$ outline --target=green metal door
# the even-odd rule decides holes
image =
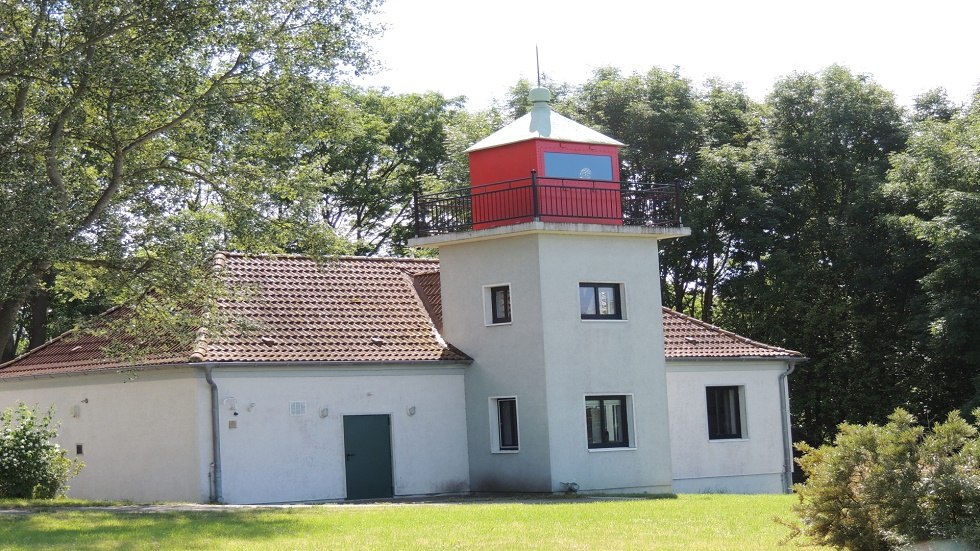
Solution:
[[[392,474],[392,462],[389,415],[348,415],[343,417],[346,466],[347,499],[363,499],[393,497]]]

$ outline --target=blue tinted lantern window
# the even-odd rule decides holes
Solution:
[[[612,160],[610,156],[593,155],[551,152],[544,152],[545,177],[593,180],[613,180]]]

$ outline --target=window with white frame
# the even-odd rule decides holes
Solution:
[[[744,422],[745,418],[744,411],[744,386],[707,386],[706,391],[708,434],[710,440],[739,439],[745,438],[746,433]]]
[[[579,284],[580,311],[582,320],[604,319],[623,320],[621,293],[621,284],[584,282]]]
[[[516,396],[507,396],[503,397],[490,397],[491,432],[491,448],[494,453],[516,453],[519,449],[518,412]]]
[[[495,325],[511,323],[512,319],[511,312],[511,293],[509,284],[499,284],[499,285],[484,286],[485,325]]]
[[[585,396],[585,410],[588,446],[592,449],[630,447],[629,407],[629,397],[624,395]]]

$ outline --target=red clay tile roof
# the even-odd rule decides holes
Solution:
[[[665,354],[667,359],[695,358],[710,359],[735,358],[803,358],[802,353],[757,342],[664,307],[663,312],[665,347]]]
[[[431,260],[342,257],[319,264],[308,258],[295,256],[254,256],[227,254],[219,258],[220,272],[239,297],[219,301],[219,312],[252,326],[250,331],[224,334],[203,346],[199,361],[219,362],[270,361],[279,362],[302,361],[351,362],[469,360],[467,356],[447,344],[441,339],[415,290],[413,275],[432,270],[438,264]]]
[[[469,357],[443,341],[416,290],[413,276],[437,269],[437,260],[343,257],[322,262],[294,255],[250,255],[226,253],[215,256],[217,269],[232,291],[227,298],[219,300],[218,309],[222,316],[233,320],[235,327],[209,340],[203,332],[194,346],[179,347],[174,343],[157,343],[153,352],[139,359],[138,366],[208,362],[348,362],[468,361]],[[109,337],[77,331],[69,332],[0,367],[0,378],[20,377],[127,368],[134,365],[122,359],[107,357],[104,349],[110,342]],[[114,308],[93,322],[102,327],[127,311]],[[133,337],[116,335],[117,340],[133,341]]]
[[[86,331],[69,331],[53,339],[47,343],[5,364],[0,366],[0,378],[49,375],[68,372],[84,372],[106,369],[124,369],[132,366],[126,359],[109,357],[104,350],[114,341],[107,335],[110,325],[127,318],[131,313],[127,309],[116,307],[96,318],[86,327]],[[152,352],[140,358],[139,364],[145,366],[185,363],[187,358],[187,350],[174,339],[165,341],[158,339],[152,343]],[[115,339],[133,347],[141,347],[145,345],[132,336],[116,334]]]
[[[307,257],[291,255],[252,255],[227,253],[216,255],[216,268],[233,292],[218,302],[218,312],[235,321],[236,328],[210,338],[202,332],[194,346],[158,341],[151,346],[153,352],[139,359],[138,366],[181,364],[189,362],[346,362],[469,361],[468,356],[443,341],[439,331],[443,323],[438,260],[418,259],[343,257],[318,263]],[[67,333],[0,367],[0,378],[32,376],[129,368],[135,364],[120,359],[107,357],[104,350],[111,340],[106,336],[78,331]],[[758,343],[679,313],[663,309],[666,358],[801,357],[798,352]],[[127,313],[126,309],[114,309],[92,322],[99,328]],[[115,336],[132,344],[136,339],[131,336]]]

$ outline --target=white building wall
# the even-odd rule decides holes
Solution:
[[[68,451],[68,457],[84,460],[85,466],[77,477],[70,481],[70,496],[91,499],[207,502],[209,495],[208,473],[210,453],[209,389],[200,371],[188,368],[165,369],[52,377],[47,379],[9,380],[0,381],[0,409],[12,407],[19,401],[43,410],[54,404],[57,419],[61,420],[57,442]],[[76,454],[76,445],[82,445],[82,456]]]
[[[441,278],[444,338],[475,359],[466,374],[467,431],[469,440],[470,480],[473,491],[552,491],[544,365],[538,243],[535,236],[526,234],[502,239],[484,241],[474,246],[448,246],[440,249]],[[518,401],[520,450],[516,453],[494,453],[491,447],[491,405],[488,398],[494,396],[516,396]],[[487,327],[484,312],[485,286],[510,284],[512,323]]]
[[[213,376],[219,390],[223,499],[229,503],[262,503],[345,499],[346,479],[343,415],[390,414],[395,496],[464,492],[469,490],[463,379],[463,367],[423,369],[405,366],[380,369],[308,368],[281,368],[277,369],[215,367]],[[305,402],[306,414],[291,415],[290,402]]]
[[[551,453],[554,491],[563,491],[562,482],[576,482],[582,491],[671,492],[671,463],[668,422],[657,240],[647,236],[627,236],[596,233],[585,235],[545,234],[541,236],[542,293]],[[585,395],[628,395],[632,403],[630,448],[588,449],[585,421]],[[579,303],[579,285],[582,281],[621,284],[623,320],[581,320]]]
[[[787,362],[779,360],[740,361],[736,360],[698,361],[668,360],[667,365],[667,384],[670,406],[670,432],[675,491],[682,493],[779,493],[783,491],[784,452],[782,415],[780,391],[780,374],[787,370]],[[709,440],[708,433],[706,390],[708,386],[744,386],[744,437],[736,440]]]
[[[466,383],[471,485],[475,491],[563,491],[563,482],[576,482],[582,491],[672,491],[656,237],[649,235],[624,235],[615,228],[590,228],[586,231],[512,233],[490,239],[440,243],[444,337],[474,358]],[[585,395],[628,394],[632,399],[633,446],[629,449],[589,451],[585,423]],[[621,321],[582,321],[579,310],[579,282],[614,282],[623,284],[628,319]],[[488,396],[518,396],[520,447],[519,453],[492,453]],[[513,320],[510,324],[486,327],[484,316],[484,286],[510,284]]]

